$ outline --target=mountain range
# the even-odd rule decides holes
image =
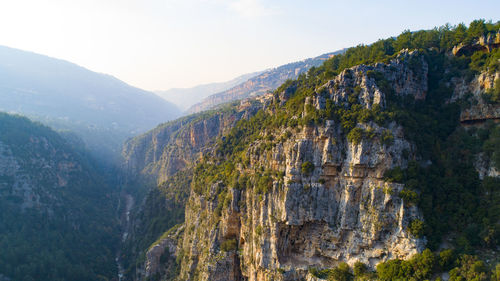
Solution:
[[[180,112],[178,108],[154,94],[131,86],[109,75],[93,72],[70,62],[12,48],[0,46],[0,111],[21,114],[42,122],[60,130],[68,130],[76,132],[96,154],[104,154],[108,157],[119,154],[121,143],[127,138],[147,130],[161,123],[179,116]]]
[[[296,79],[300,74],[304,73],[312,67],[316,67],[320,65],[329,58],[337,54],[341,54],[344,50],[324,54],[314,58],[310,58],[295,62],[290,63],[267,70],[242,75],[232,80],[225,82],[200,85],[190,88],[176,88],[163,91],[154,92],[166,100],[175,104],[188,114],[194,113],[211,109],[221,104],[244,99],[248,97],[261,95],[273,90],[289,79]]]
[[[163,98],[168,101],[174,104],[184,111],[189,109],[193,105],[197,103],[211,95],[227,90],[244,82],[262,73],[262,71],[256,72],[242,75],[238,77],[226,82],[212,83],[199,85],[191,88],[174,88],[164,91],[155,91],[155,93]]]
[[[137,89],[107,75],[95,73],[68,62],[5,47],[0,48],[0,109],[16,114],[0,113],[0,281],[28,280],[209,281],[320,281],[401,280],[500,281],[500,24],[477,19],[468,25],[442,26],[430,30],[406,31],[393,37],[240,78],[228,84],[206,85],[191,93],[237,84],[191,108],[198,112],[177,118],[179,110],[153,93]],[[110,157],[118,158],[109,166]]]
[[[274,90],[286,81],[290,79],[295,79],[301,74],[307,72],[310,68],[319,66],[332,56],[343,53],[346,50],[341,50],[325,54],[324,54],[314,58],[309,58],[301,61],[289,63],[269,70],[264,71],[242,83],[224,91],[208,96],[200,102],[190,107],[187,111],[187,113],[194,113],[211,109],[221,104],[228,103],[232,101],[241,100],[250,97],[261,95]]]

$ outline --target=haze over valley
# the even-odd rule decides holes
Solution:
[[[500,21],[495,13],[500,7],[496,0],[471,3],[423,1],[406,5],[396,2],[283,1],[238,0],[96,1],[24,0],[0,3],[0,151],[0,281],[34,280],[191,281],[320,281],[401,280],[500,281]]]

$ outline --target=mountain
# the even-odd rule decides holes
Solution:
[[[94,72],[69,62],[11,48],[0,46],[0,110],[25,115],[48,124],[54,128],[75,131],[82,137],[91,150],[95,151],[97,155],[105,154],[106,158],[119,151],[120,144],[127,138],[147,130],[161,123],[179,116],[179,109],[152,93],[131,86],[111,76]]]
[[[302,61],[287,64],[263,72],[246,81],[227,90],[208,96],[202,101],[190,107],[187,111],[189,113],[194,113],[210,109],[220,104],[243,99],[248,97],[262,95],[269,91],[272,91],[289,79],[295,79],[301,74],[305,72],[312,67],[320,66],[323,62],[332,56],[344,52],[344,50],[340,50],[313,58],[306,59]]]
[[[175,88],[164,91],[155,91],[155,93],[163,98],[168,101],[174,104],[184,111],[186,110],[196,103],[200,101],[213,94],[225,91],[235,86],[247,81],[249,79],[258,75],[262,73],[262,71],[242,75],[236,78],[226,82],[214,83],[200,85],[190,88]]]
[[[157,183],[131,215],[132,230],[123,253],[128,262],[125,280],[441,280],[498,280],[500,272],[500,25],[477,20],[469,25],[448,26],[414,32],[405,31],[398,36],[351,48],[279,87],[274,91],[160,125],[155,129],[128,141],[124,147],[125,168],[129,174]]]
[[[71,143],[51,129],[39,123],[34,123],[24,117],[0,113],[0,248],[0,280],[108,280],[117,275],[114,259],[119,239],[119,231],[116,217],[117,199],[116,192],[108,178],[84,149]]]

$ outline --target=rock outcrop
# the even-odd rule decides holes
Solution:
[[[466,82],[465,79],[461,79],[454,81],[455,83],[454,94],[452,98],[452,102],[459,99],[467,98],[469,105],[462,110],[460,117],[460,122],[465,125],[482,123],[488,120],[500,120],[500,105],[496,103],[489,103],[485,98],[485,93],[494,89],[496,84],[499,84],[500,78],[500,71],[494,72],[484,72],[475,77],[470,82]]]
[[[167,275],[172,275],[176,273],[175,265],[175,261],[177,254],[177,246],[182,236],[184,229],[184,225],[179,225],[170,230],[157,241],[153,243],[146,253],[146,259],[144,272],[144,276],[146,279],[156,275],[166,276]]]
[[[494,88],[500,86],[500,71],[488,72],[486,71],[473,78],[469,83],[462,79],[454,81],[454,93],[450,101],[455,101],[461,99],[467,101],[467,105],[462,109],[460,116],[460,121],[463,127],[484,127],[487,121],[496,123],[500,122],[500,104],[493,102],[489,102],[485,97],[489,91],[498,90]],[[482,180],[485,176],[494,177],[500,177],[500,172],[493,164],[491,160],[486,157],[484,153],[479,153],[476,157],[475,167],[479,174],[479,176]]]
[[[467,44],[465,43],[461,43],[452,49],[452,55],[458,56],[466,54],[470,54],[476,51],[480,51],[482,50],[490,52],[495,48],[500,47],[500,31],[495,34],[491,34],[491,33],[486,36],[482,36],[475,40],[471,43]]]

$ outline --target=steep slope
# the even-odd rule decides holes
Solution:
[[[171,280],[352,280],[354,274],[361,280],[431,280],[444,272],[454,280],[496,280],[500,267],[493,268],[500,260],[498,249],[500,238],[500,180],[498,176],[500,148],[499,109],[500,105],[499,24],[488,24],[475,20],[470,26],[444,27],[430,31],[406,32],[397,37],[379,41],[370,46],[358,46],[328,60],[321,66],[281,86],[273,93],[262,96],[264,108],[248,119],[243,119],[204,150],[203,156],[194,162],[191,181],[174,183],[175,168],[166,179],[165,191],[190,189],[184,224],[167,231],[148,247],[138,279]],[[460,45],[471,51],[453,54],[452,49]]]
[[[269,91],[272,91],[289,79],[296,79],[300,74],[305,72],[312,67],[316,67],[320,65],[331,56],[342,53],[345,50],[342,50],[307,59],[301,61],[287,64],[264,72],[232,88],[210,96],[206,98],[201,102],[190,107],[187,111],[189,113],[195,113],[213,108],[217,105],[264,94]]]
[[[164,91],[155,91],[155,93],[163,98],[168,101],[174,104],[184,111],[191,107],[193,105],[201,101],[210,95],[225,91],[247,81],[248,80],[262,73],[263,72],[255,72],[246,74],[245,74],[226,82],[214,83],[200,85],[190,88],[175,88]]]
[[[96,168],[88,154],[80,148],[74,147],[52,130],[38,123],[33,123],[26,118],[0,113],[0,249],[0,279],[5,280],[106,280],[116,276],[114,258],[118,231],[115,219],[115,193],[106,179]]]
[[[416,238],[409,231],[410,223],[423,219],[416,206],[405,203],[399,195],[405,186],[384,180],[384,174],[395,167],[407,168],[408,160],[400,156],[405,151],[414,159],[414,148],[404,136],[402,127],[395,122],[375,120],[356,124],[349,133],[335,118],[318,123],[306,121],[299,127],[270,125],[281,111],[271,106],[260,114],[261,121],[250,125],[246,131],[255,134],[245,150],[240,150],[238,143],[222,141],[221,153],[231,159],[235,153],[241,158],[229,173],[227,181],[222,177],[213,181],[206,178],[224,172],[208,163],[204,174],[195,174],[192,192],[186,208],[186,230],[182,246],[184,255],[180,279],[237,280],[244,277],[250,280],[270,280],[282,278],[289,280],[306,277],[309,267],[332,268],[343,260],[352,265],[358,260],[372,267],[384,260],[396,258],[406,259],[423,250],[424,241]],[[372,67],[361,66],[348,69],[303,100],[303,117],[328,108],[347,105],[353,113],[357,110],[371,116],[373,110],[384,111],[387,97],[367,74],[374,70],[387,78],[392,87],[401,86],[396,95],[408,95],[415,99],[427,93],[427,64],[414,73],[401,61],[420,60],[416,53],[401,53],[391,64]],[[273,97],[275,105],[288,101],[285,92]],[[371,137],[353,138],[354,131]],[[254,127],[257,123],[267,124],[262,131]],[[326,101],[334,101],[331,105],[326,106]],[[238,247],[241,257],[234,251]],[[356,88],[357,94],[350,91]],[[214,175],[209,172],[215,168]]]
[[[100,153],[107,152],[106,157],[110,156],[109,151],[119,151],[120,144],[127,138],[147,130],[162,122],[178,117],[179,112],[177,108],[154,94],[130,86],[111,76],[93,72],[69,62],[11,48],[0,46],[0,110],[25,115],[50,125],[58,129],[68,129],[76,132],[84,139],[91,149]]]

